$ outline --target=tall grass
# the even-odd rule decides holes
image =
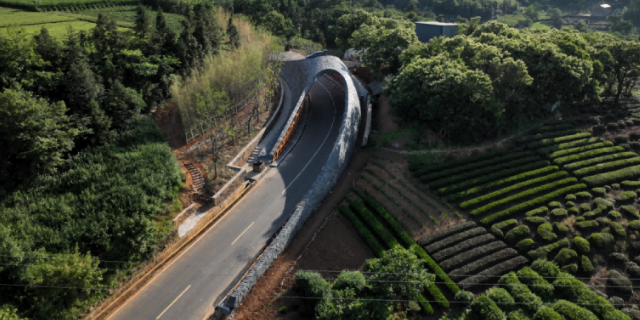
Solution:
[[[209,96],[212,92],[223,93],[229,106],[235,106],[253,97],[264,88],[272,89],[275,84],[276,76],[279,71],[277,63],[270,63],[269,57],[271,52],[279,49],[278,43],[272,35],[264,30],[255,28],[247,19],[236,15],[233,20],[239,32],[241,39],[240,47],[232,51],[223,50],[215,56],[206,57],[200,66],[190,74],[182,77],[171,89],[172,97],[179,110],[185,131],[198,128],[203,119],[198,115],[197,105],[201,98]],[[226,30],[229,14],[218,8],[215,14],[216,21],[222,29]],[[238,111],[232,109],[231,112]]]

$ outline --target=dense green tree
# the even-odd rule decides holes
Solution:
[[[196,17],[196,22],[193,35],[199,43],[202,49],[202,54],[201,58],[208,54],[215,55],[219,50],[223,40],[220,28],[218,27],[212,12],[211,8],[204,5],[199,5],[195,7]]]
[[[280,13],[274,10],[273,10],[260,19],[260,24],[270,31],[275,35],[280,37],[289,38],[293,37],[294,33],[294,25],[290,19],[286,18]]]
[[[229,38],[229,45],[234,49],[239,47],[240,45],[240,35],[238,31],[238,30],[233,22],[233,17],[230,17],[228,21],[227,28],[226,32]]]
[[[57,168],[63,161],[64,154],[72,149],[74,145],[73,139],[79,134],[79,130],[72,125],[65,106],[64,102],[50,103],[43,99],[34,97],[29,93],[21,90],[5,89],[0,95],[0,147],[3,151],[3,156],[0,160],[0,187],[0,195],[9,188],[14,186],[19,180],[26,180],[36,175],[56,172]]]
[[[638,77],[638,73],[640,70],[640,43],[628,41],[618,41],[611,44],[607,48],[615,62],[613,69],[615,76],[617,88],[615,95],[615,101],[617,102],[622,94],[627,84],[630,83],[631,78]]]
[[[414,28],[413,23],[406,21],[401,21],[384,19],[373,25],[364,25],[353,33],[350,42],[351,46],[356,49],[364,52],[362,59],[365,63],[370,65],[375,68],[386,66],[394,73],[401,67],[400,54],[405,50],[418,41]]]
[[[159,8],[156,18],[155,31],[154,41],[157,46],[157,50],[158,54],[162,55],[171,54],[177,56],[176,51],[176,35],[174,31],[168,26],[166,19],[163,12],[161,8]]]
[[[377,25],[378,18],[363,10],[359,9],[353,13],[344,15],[338,19],[337,23],[334,29],[336,36],[335,42],[343,49],[347,49],[350,48],[350,41],[352,34],[363,26],[368,26]]]
[[[151,18],[147,10],[142,4],[137,6],[135,19],[134,22],[134,27],[133,29],[137,37],[142,39],[146,38],[150,33],[151,35],[152,29]]]
[[[57,70],[61,66],[62,60],[62,52],[59,44],[57,40],[50,35],[47,28],[43,27],[40,32],[34,36],[34,40],[36,45],[34,49],[35,53],[39,55],[46,61],[50,63],[51,70]]]
[[[16,85],[20,85],[27,90],[32,89],[43,75],[40,71],[46,66],[46,62],[35,51],[35,43],[29,38],[27,34],[12,27],[7,29],[6,36],[0,35],[0,90]]]

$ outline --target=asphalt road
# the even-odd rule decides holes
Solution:
[[[266,246],[268,241],[285,222],[318,176],[332,149],[338,135],[344,109],[344,92],[336,88],[334,83],[322,77],[310,88],[312,97],[307,125],[298,142],[277,168],[271,168],[266,174],[264,180],[252,190],[213,227],[150,283],[112,316],[111,320],[202,319],[211,314],[218,303],[237,282]]]

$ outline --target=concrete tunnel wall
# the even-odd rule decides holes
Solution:
[[[314,210],[333,187],[344,170],[356,146],[361,115],[360,103],[358,93],[361,89],[356,87],[347,68],[339,58],[331,56],[324,56],[315,58],[286,62],[282,68],[282,76],[289,85],[293,96],[298,93],[299,98],[296,105],[278,139],[276,145],[280,142],[303,101],[307,93],[317,78],[328,72],[337,74],[341,77],[345,91],[345,108],[342,122],[337,139],[329,156],[318,177],[276,237],[228,299],[224,299],[216,309],[214,318],[218,319],[227,316],[236,308],[257,282],[262,275],[266,271],[288,244]]]

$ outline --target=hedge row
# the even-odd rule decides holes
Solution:
[[[374,253],[378,257],[382,257],[384,250],[382,246],[365,226],[347,206],[343,205],[338,207],[338,211],[342,213],[352,224],[355,228],[358,234]]]
[[[566,187],[523,203],[517,205],[505,210],[496,213],[490,216],[486,217],[481,220],[481,225],[487,226],[504,219],[510,215],[529,210],[536,207],[546,203],[554,199],[579,190],[585,189],[587,186],[584,184],[578,184],[572,186]]]
[[[559,237],[554,233],[553,232],[553,227],[550,223],[546,222],[548,223],[544,223],[539,226],[537,232],[540,237],[544,240],[549,242],[555,240]]]
[[[527,156],[531,156],[531,152],[519,152],[521,153],[508,154],[502,157],[494,158],[479,162],[471,163],[462,166],[458,166],[450,169],[434,172],[420,177],[420,181],[424,183],[440,179],[457,175],[463,173],[467,172],[491,165],[499,164],[504,162],[513,160],[521,158]]]
[[[436,261],[441,261],[450,257],[466,251],[475,247],[491,242],[495,241],[495,236],[491,234],[486,234],[466,240],[456,245],[442,250],[432,256]]]
[[[439,264],[443,269],[448,270],[461,266],[479,258],[487,255],[507,247],[506,244],[501,241],[497,241],[481,246],[459,254],[444,261]]]
[[[622,152],[620,153],[616,153],[590,159],[576,162],[568,164],[563,167],[564,170],[568,170],[572,171],[591,166],[597,164],[611,161],[618,160],[626,159],[636,157],[636,152]]]
[[[626,150],[618,145],[614,147],[610,147],[602,148],[580,153],[568,156],[557,158],[553,160],[553,163],[562,166],[571,163],[589,159],[595,157],[614,153],[623,152]]]
[[[537,149],[539,148],[572,141],[587,138],[592,135],[589,133],[579,133],[577,134],[549,139],[545,139],[535,142],[530,143],[525,147],[528,149]]]
[[[417,243],[421,246],[426,246],[435,241],[442,239],[451,235],[477,226],[475,222],[471,221],[467,221],[469,222],[460,223],[450,227],[430,234],[418,240]]]
[[[511,219],[501,222],[497,223],[492,226],[490,230],[493,234],[497,236],[502,237],[504,236],[504,232],[506,228],[514,226],[518,223],[516,219]]]
[[[447,186],[463,181],[486,175],[500,170],[516,167],[522,165],[533,162],[540,159],[538,156],[531,156],[523,158],[496,165],[475,170],[469,171],[465,173],[453,176],[435,181],[429,184],[429,187],[433,189],[441,188]]]
[[[574,278],[568,274],[563,274],[563,276],[553,282],[556,291],[560,293],[560,295],[582,305],[587,309],[594,313],[597,317],[603,320],[618,320],[622,319],[626,320],[630,320],[629,317],[620,311],[615,309],[605,298],[601,297],[592,291],[581,281]]]
[[[549,162],[545,160],[541,160],[530,164],[514,168],[502,170],[491,174],[455,184],[447,187],[442,188],[438,190],[438,194],[442,196],[456,192],[482,184],[488,182],[507,177],[528,171],[548,166]]]
[[[546,155],[561,150],[572,148],[605,141],[603,138],[597,137],[590,137],[590,138],[578,140],[570,142],[554,145],[549,147],[541,148],[537,149],[537,153],[541,155]]]
[[[547,156],[551,159],[555,159],[558,158],[586,152],[590,150],[610,147],[614,146],[612,142],[607,141],[601,142],[573,148],[561,150],[552,153]]]
[[[367,209],[363,203],[356,201],[351,200],[347,198],[352,208],[359,214],[361,219],[367,223],[372,230],[376,233],[388,248],[391,248],[399,244],[390,232],[385,229],[385,228],[371,212]]]
[[[478,205],[486,201],[506,193],[509,193],[529,186],[548,181],[548,182],[568,176],[568,173],[565,171],[560,171],[549,175],[521,182],[516,184],[493,192],[480,197],[469,200],[464,202],[459,205],[463,209],[476,205]]]
[[[574,134],[579,133],[579,130],[572,128],[571,129],[557,130],[549,132],[535,134],[526,136],[522,138],[518,139],[518,145],[522,145],[541,140],[545,139],[554,138],[570,135]]]
[[[436,171],[442,170],[483,160],[509,153],[511,151],[507,149],[501,149],[495,151],[482,154],[474,156],[468,157],[453,161],[448,161],[444,163],[429,165],[425,165],[421,163],[412,162],[409,167],[411,171],[418,175],[421,175]]]
[[[455,279],[459,279],[464,277],[468,275],[477,274],[480,270],[489,266],[514,257],[518,255],[517,251],[511,248],[507,248],[475,261],[462,267],[457,269],[450,272],[449,275]]]
[[[417,243],[408,235],[383,206],[370,196],[365,196],[363,200],[379,214],[386,222],[389,226],[409,248],[417,247]],[[414,249],[414,251],[437,276],[451,289],[456,293],[455,289],[459,289],[444,272],[433,259],[426,254],[423,250],[418,250]],[[427,287],[427,289],[432,297],[437,301],[439,305],[445,308],[449,308],[449,303],[437,286],[431,285]]]
[[[472,229],[456,234],[425,247],[425,250],[428,252],[434,253],[457,243],[463,240],[487,233],[485,229],[481,227],[476,228]]]
[[[527,212],[525,213],[525,217],[544,216],[546,216],[547,215],[549,211],[547,207],[544,206]]]
[[[494,202],[488,204],[472,211],[469,213],[473,216],[476,216],[487,213],[494,208],[502,206],[524,198],[530,197],[543,192],[555,189],[561,186],[575,183],[579,180],[573,177],[569,177],[555,182],[550,183],[518,193]]]
[[[529,179],[544,175],[558,170],[559,168],[556,166],[549,166],[543,168],[534,170],[511,176],[484,184],[449,196],[448,199],[449,202],[455,202],[471,196],[475,194],[490,191],[500,187],[508,185],[512,183]]]
[[[635,190],[638,188],[640,188],[640,181],[624,181],[620,183],[621,187],[625,189],[631,189]]]
[[[472,277],[467,278],[458,283],[466,290],[480,284],[488,283],[486,282],[497,275],[500,275],[510,271],[521,267],[529,263],[528,259],[522,256],[519,256],[514,258],[487,269]]]
[[[517,303],[522,303],[524,308],[532,314],[536,313],[543,305],[542,299],[533,293],[531,291],[528,286],[525,285],[520,282],[515,272],[510,272],[501,277],[498,283],[501,285],[508,291]]]
[[[619,160],[600,164],[580,169],[573,172],[579,178],[605,172],[607,172],[618,169],[628,167],[634,165],[640,164],[640,157],[635,157],[629,159]]]
[[[547,254],[556,249],[564,246],[565,247],[569,247],[570,243],[568,239],[567,238],[563,238],[563,239],[556,242],[555,243],[540,247],[534,250],[528,252],[529,257],[535,260],[537,259],[544,258],[548,255]]]
[[[611,229],[614,231],[614,235],[615,235],[622,238],[626,237],[626,233],[624,228],[620,223],[616,222],[611,222],[610,225]]]
[[[565,318],[565,320],[599,320],[597,316],[590,311],[577,305],[565,300],[558,300],[553,306],[554,310]]]
[[[532,132],[537,133],[543,133],[547,132],[563,130],[568,129],[575,128],[572,124],[565,123],[558,125],[554,126],[546,125],[533,129]]]
[[[530,236],[530,230],[528,226],[526,225],[520,225],[516,227],[507,232],[505,236],[505,241],[513,245],[525,238],[531,237]]]
[[[414,244],[410,248],[419,258],[423,260],[426,264],[437,276],[447,287],[451,292],[455,294],[459,292],[460,288],[451,279],[439,265],[418,245]],[[448,306],[448,301],[446,303]],[[443,297],[443,299],[447,299]]]
[[[517,276],[520,282],[528,286],[531,291],[538,296],[544,299],[549,299],[553,298],[554,291],[554,287],[546,280],[535,271],[529,267],[524,267],[517,272]]]
[[[604,173],[599,174],[582,178],[581,181],[592,187],[607,185],[615,182],[633,179],[640,177],[640,165],[622,169],[615,171]]]

